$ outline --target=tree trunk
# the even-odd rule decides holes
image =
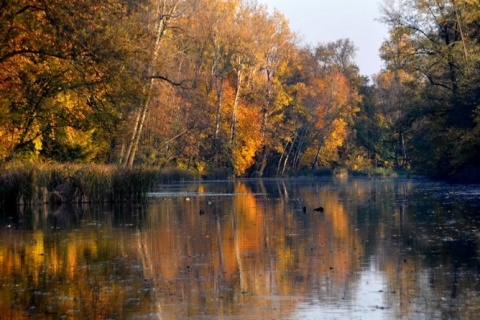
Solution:
[[[269,150],[270,149],[266,146],[264,146],[262,152],[260,163],[256,172],[255,171],[255,176],[259,178],[263,176],[264,174],[265,169],[267,165],[267,161]]]
[[[217,92],[217,107],[216,114],[215,127],[214,142],[214,146],[216,147],[218,143],[219,136],[220,130],[221,116],[221,112],[223,100],[223,88],[224,82],[223,78],[219,80],[220,84],[218,85]]]
[[[138,111],[135,118],[136,118],[129,144],[124,158],[122,162],[123,166],[133,166],[139,143],[146,117],[150,101],[150,93],[155,79],[150,78],[144,86],[144,91],[143,89],[144,97],[143,102],[141,107]],[[167,9],[166,0],[158,2],[156,15],[158,17],[158,22],[155,28],[156,32],[155,43],[151,61],[147,70],[147,75],[150,76],[154,67],[157,63],[159,54],[159,49],[163,35],[164,35],[168,25],[168,21],[175,12],[179,1],[174,2],[171,7]]]
[[[322,146],[322,144],[319,144],[319,146],[317,150],[317,152],[311,166],[311,170],[314,170],[316,167],[318,163],[319,157],[321,152]]]
[[[465,61],[466,62],[468,62],[468,52],[465,40],[463,29],[461,21],[462,21],[460,12],[459,11],[454,0],[452,0],[452,4],[454,9],[454,12],[456,20],[461,38],[461,39],[463,50]]]
[[[293,161],[292,162],[292,167],[291,165],[292,170],[296,170],[298,169],[298,165],[300,161],[300,157],[302,153],[302,149],[305,142],[306,136],[307,136],[309,131],[308,128],[304,128],[306,129],[303,129],[300,137],[295,149]]]
[[[231,126],[230,139],[230,143],[233,149],[236,138],[236,130],[237,114],[238,104],[240,96],[242,81],[242,71],[240,68],[237,72],[237,85],[232,112]]]
[[[291,143],[289,149],[283,162],[282,170],[281,171],[281,175],[284,175],[287,164],[294,147],[295,143],[297,139],[298,135],[295,135],[295,136]]]

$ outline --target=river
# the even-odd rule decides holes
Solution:
[[[0,214],[0,312],[2,319],[363,319],[480,319],[480,185],[454,185],[417,179],[389,179],[323,178],[319,179],[263,179],[182,183],[156,186],[143,204],[63,206],[39,206]],[[321,205],[324,211],[313,211]]]

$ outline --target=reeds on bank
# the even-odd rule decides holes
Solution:
[[[0,167],[0,207],[11,205],[29,205],[45,203],[98,203],[121,202],[134,202],[142,200],[155,183],[162,183],[185,180],[193,180],[197,178],[195,174],[180,170],[160,170],[153,168],[136,167],[132,168],[125,168],[117,166],[90,164],[86,165],[70,164],[11,164]]]

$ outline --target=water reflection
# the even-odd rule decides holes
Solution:
[[[9,319],[38,318],[159,318],[163,319],[208,318],[289,319],[350,317],[357,318],[478,318],[480,311],[480,289],[478,243],[479,230],[480,186],[449,186],[437,183],[408,180],[247,180],[232,182],[199,183],[159,186],[144,205],[110,207],[102,206],[35,208],[12,214],[6,212],[1,215],[0,252],[0,313]],[[312,210],[320,205],[326,209],[321,213]]]

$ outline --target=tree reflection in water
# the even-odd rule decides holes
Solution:
[[[480,290],[478,250],[479,218],[477,214],[480,203],[474,186],[467,188],[413,180],[345,180],[246,180],[161,186],[144,205],[64,207],[55,208],[43,207],[25,209],[15,214],[4,213],[1,219],[0,248],[0,313],[9,319],[66,317],[75,319],[151,317],[165,319],[234,317],[259,319],[335,317],[369,317],[478,318]],[[325,212],[313,211],[321,203]]]

